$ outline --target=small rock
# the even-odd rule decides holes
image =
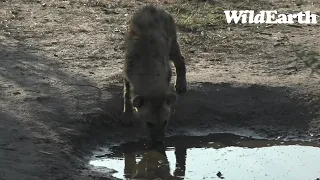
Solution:
[[[18,95],[22,93],[19,92],[14,92],[13,95]]]
[[[43,7],[46,7],[46,3],[44,3],[40,5]]]
[[[12,11],[10,12],[14,15],[17,15],[18,13],[18,11]]]
[[[224,179],[224,178],[221,172],[220,171],[216,174],[220,179]]]
[[[39,102],[44,102],[42,101],[47,100],[50,98],[47,96],[39,96],[34,99]]]
[[[101,10],[104,11],[105,14],[120,14],[114,10],[106,9]]]
[[[277,43],[279,42],[275,43],[274,42],[274,47],[276,47],[284,44],[282,43]]]
[[[94,74],[94,72],[90,71],[89,74]]]
[[[221,59],[215,58],[211,58],[213,59],[209,59],[209,61],[221,61]]]

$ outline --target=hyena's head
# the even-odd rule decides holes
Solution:
[[[132,104],[135,110],[135,114],[138,119],[142,122],[148,134],[151,141],[156,143],[158,142],[162,142],[164,141],[166,129],[170,118],[171,112],[171,105],[175,102],[177,97],[175,93],[168,93],[164,95],[159,97],[149,97],[139,96],[141,95],[135,96],[132,100]]]

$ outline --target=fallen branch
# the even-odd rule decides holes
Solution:
[[[40,150],[38,150],[38,152],[49,155],[53,155],[54,153],[42,151]]]

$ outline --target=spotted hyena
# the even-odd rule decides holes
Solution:
[[[184,58],[181,53],[177,38],[176,26],[173,18],[168,12],[153,5],[147,5],[137,11],[132,17],[129,23],[129,28],[125,38],[125,47],[124,76],[124,107],[123,111],[125,124],[132,124],[132,114],[139,119],[144,125],[149,134],[150,140],[163,142],[165,136],[165,132],[171,112],[171,106],[176,100],[176,93],[180,94],[186,92],[187,88],[186,73],[186,67]],[[170,60],[173,62],[176,72],[175,92],[170,92],[170,82],[172,75],[170,64]]]

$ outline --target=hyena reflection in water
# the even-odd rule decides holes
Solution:
[[[149,138],[154,142],[163,142],[171,113],[171,106],[176,100],[176,93],[184,93],[187,89],[185,58],[181,54],[177,38],[176,26],[172,16],[164,10],[152,5],[148,5],[138,10],[132,17],[129,23],[129,28],[125,38],[125,50],[124,73],[124,96],[123,123],[126,125],[131,125],[133,116],[142,122],[149,135]],[[170,64],[172,61],[176,70],[175,92],[170,92],[170,83],[172,75]]]
[[[173,180],[180,180],[184,179],[186,164],[185,166],[186,154],[186,148],[179,148],[175,150],[176,162],[176,166],[172,176],[170,172],[170,167],[169,162],[166,155],[164,147],[158,147],[158,148],[144,152],[140,161],[137,164],[135,153],[124,153],[125,163],[124,174],[125,178],[134,179],[152,179]]]

